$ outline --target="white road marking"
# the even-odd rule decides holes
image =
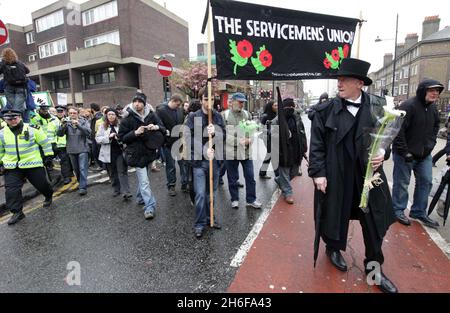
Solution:
[[[258,236],[264,224],[271,212],[275,204],[278,200],[280,196],[281,192],[278,188],[274,193],[269,203],[270,209],[264,209],[262,213],[256,222],[252,229],[234,257],[230,264],[231,267],[240,267],[244,261],[253,243]]]

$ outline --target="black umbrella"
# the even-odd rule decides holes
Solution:
[[[443,221],[444,227],[449,213],[450,201],[450,168],[442,178],[441,182],[430,204],[428,212],[429,216],[433,211],[440,197],[446,186],[447,186],[447,191],[445,203],[444,208],[444,217],[443,215],[444,223]]]
[[[314,217],[315,221],[315,229],[314,250],[314,267],[316,267],[316,261],[317,261],[320,244],[320,229],[322,214],[322,209],[323,203],[325,198],[323,193],[320,191],[316,190],[314,196],[314,203],[315,213]]]

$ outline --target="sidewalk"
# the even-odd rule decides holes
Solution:
[[[295,178],[293,182],[295,205],[287,205],[281,197],[276,203],[267,220],[245,259],[228,291],[232,293],[283,293],[343,293],[378,292],[378,288],[367,285],[363,269],[364,247],[359,221],[351,221],[347,251],[343,253],[350,270],[346,273],[340,272],[332,266],[325,254],[325,246],[322,241],[316,268],[313,267],[314,222],[313,215],[313,187],[312,180],[306,176],[307,170],[303,167],[304,176]],[[396,285],[401,293],[414,292],[450,292],[450,260],[434,242],[420,224],[414,222],[409,228],[396,222],[389,230],[383,245],[385,260],[383,271]]]

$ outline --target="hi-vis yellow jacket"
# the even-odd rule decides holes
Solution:
[[[0,130],[0,163],[3,163],[4,169],[24,169],[40,167],[44,166],[42,158],[40,153],[39,146],[41,146],[45,156],[52,156],[53,152],[51,144],[47,137],[41,128],[37,126],[32,126],[26,123],[25,122],[21,133],[17,136],[7,127]]]
[[[50,142],[51,143],[57,143],[57,136],[56,134],[58,129],[60,125],[60,121],[57,117],[53,116],[52,115],[50,119],[46,119],[42,117],[38,114],[37,114],[31,119],[30,124],[41,127],[46,135]]]

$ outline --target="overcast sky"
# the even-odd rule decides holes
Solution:
[[[363,19],[367,20],[362,29],[360,52],[360,58],[372,63],[371,71],[377,71],[382,65],[382,60],[385,53],[394,51],[394,40],[388,40],[378,43],[373,42],[376,38],[395,39],[395,25],[396,13],[399,13],[399,28],[398,43],[403,42],[408,33],[418,33],[421,40],[422,24],[425,16],[439,15],[441,19],[440,29],[450,25],[450,1],[446,0],[422,1],[418,2],[409,0],[324,0],[320,1],[308,0],[248,0],[244,2],[266,5],[277,6],[290,9],[355,18],[359,18],[360,11],[362,11]],[[207,0],[155,0],[158,4],[165,5],[171,11],[189,23],[190,43],[190,56],[196,56],[196,44],[200,42],[206,42],[206,36],[201,35],[201,27]],[[24,25],[31,24],[31,12],[54,2],[54,0],[36,0],[32,1],[18,0],[0,0],[0,18],[3,22]],[[322,81],[306,84],[305,91],[312,90],[314,94],[321,93],[324,85]],[[78,3],[86,2],[83,0],[72,0]],[[356,52],[356,42],[352,52]]]

